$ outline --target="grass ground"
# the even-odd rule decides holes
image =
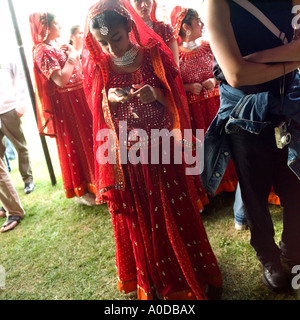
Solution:
[[[26,212],[26,218],[11,232],[0,234],[1,249],[0,254],[0,264],[6,269],[5,289],[0,291],[0,300],[119,300],[131,298],[118,293],[115,268],[114,241],[110,218],[105,205],[94,207],[87,207],[75,203],[74,199],[66,199],[64,195],[59,165],[54,140],[47,140],[52,158],[57,180],[57,185],[52,187],[33,117],[29,111],[24,120],[24,129],[32,158],[36,188],[31,195],[23,195],[23,183],[20,177],[16,160],[11,161],[12,170],[11,175]],[[235,195],[225,194],[215,198],[202,215],[211,244],[219,262],[224,281],[223,300],[299,300],[300,295],[298,291],[286,294],[277,294],[270,292],[261,282],[261,268],[249,243],[249,231],[238,232],[234,229],[232,205]],[[272,205],[271,209],[276,232],[277,243],[282,229],[281,225],[282,215],[281,208]]]

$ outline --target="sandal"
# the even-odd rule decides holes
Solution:
[[[2,207],[0,207],[0,218],[2,218],[6,217],[6,210]]]
[[[9,231],[13,229],[18,225],[20,221],[20,217],[10,216],[8,217],[7,217],[6,221],[2,226],[0,230],[1,233]]]

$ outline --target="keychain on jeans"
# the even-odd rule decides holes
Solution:
[[[287,123],[283,120],[279,125],[274,128],[275,132],[275,139],[277,147],[277,148],[282,149],[291,142],[291,134],[288,132],[287,127]],[[281,102],[280,115],[283,115],[284,102],[285,82],[285,63],[283,63],[284,73],[283,77],[283,81],[279,81],[281,82],[280,90]]]

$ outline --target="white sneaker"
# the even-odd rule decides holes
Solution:
[[[248,225],[246,224],[242,224],[235,222],[235,229],[239,231],[247,230],[248,229]]]

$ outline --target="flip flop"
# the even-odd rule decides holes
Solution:
[[[13,229],[19,224],[20,220],[20,218],[18,217],[14,217],[10,216],[8,217],[7,217],[6,221],[2,226],[0,230],[1,233],[9,231]]]
[[[4,225],[1,227],[0,232],[3,233],[11,230],[15,228],[19,223],[18,221],[15,221],[11,222],[8,224],[4,226]]]
[[[2,207],[0,207],[0,218],[2,218],[6,217],[6,210]]]

